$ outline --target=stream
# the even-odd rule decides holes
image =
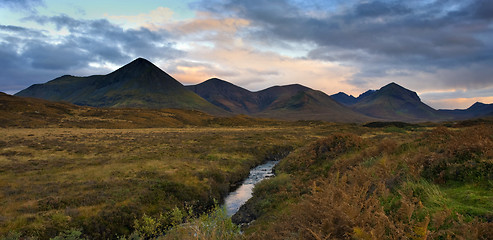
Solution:
[[[254,186],[261,181],[266,178],[272,177],[274,175],[273,168],[279,161],[269,161],[265,163],[254,168],[250,170],[250,174],[243,182],[239,188],[232,192],[225,198],[224,204],[226,208],[228,216],[231,216],[235,214],[243,204],[245,204],[247,200],[251,198]]]

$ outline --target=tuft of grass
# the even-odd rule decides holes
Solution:
[[[444,194],[447,200],[447,207],[456,211],[463,215],[471,217],[481,217],[487,219],[493,219],[493,189],[489,186],[482,186],[481,184],[473,183],[463,184],[459,183],[455,183],[447,186],[442,187],[441,190]]]

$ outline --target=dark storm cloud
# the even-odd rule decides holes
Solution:
[[[475,18],[480,19],[490,20],[493,19],[493,1],[489,0],[478,0],[473,2],[465,8],[455,12],[455,14],[459,15],[460,16],[466,16]]]
[[[152,59],[159,58],[171,59],[179,56],[181,52],[173,48],[171,43],[167,40],[170,34],[163,30],[157,31],[151,31],[145,28],[135,29],[124,29],[103,19],[85,21],[74,19],[64,15],[52,17],[34,17],[26,18],[26,20],[31,20],[43,24],[54,24],[58,30],[67,29],[71,34],[65,38],[68,45],[82,49],[92,54],[96,55],[95,57],[101,60],[105,60],[120,64],[125,62],[136,56],[141,56]]]
[[[454,1],[450,0],[422,1],[353,1],[339,2],[337,6],[331,6],[331,1],[320,3],[313,7],[306,5],[299,5],[296,1],[282,0],[265,1],[261,0],[242,1],[238,0],[223,0],[212,3],[204,1],[202,7],[218,14],[230,14],[245,18],[252,22],[250,31],[251,37],[271,42],[274,37],[279,41],[305,43],[313,43],[316,47],[306,56],[310,58],[339,62],[357,67],[360,71],[355,81],[364,82],[366,78],[379,76],[383,77],[387,76],[388,69],[401,69],[421,71],[436,71],[440,69],[453,69],[470,65],[481,66],[486,69],[493,65],[493,1],[485,0]],[[472,74],[470,79],[464,80],[463,84],[473,81],[492,86],[491,78],[474,78]]]
[[[33,38],[37,38],[46,37],[45,35],[42,31],[34,30],[22,27],[17,26],[5,25],[0,25],[0,36],[5,37],[3,38],[8,38],[9,35],[19,35]]]
[[[371,2],[364,2],[356,6],[354,11],[356,16],[365,17],[373,17],[393,15],[400,14],[406,14],[411,12],[411,10],[405,6],[400,5],[395,3],[388,4],[383,2],[378,1],[375,1]]]
[[[144,57],[150,60],[165,59],[173,59],[184,54],[180,51],[175,49],[169,40],[169,34],[164,31],[151,31],[145,28],[135,29],[124,29],[105,20],[79,20],[61,14],[61,16],[49,17],[35,16],[24,19],[24,21],[33,21],[42,25],[55,25],[58,30],[63,30],[64,35],[49,35],[44,32],[21,27],[0,25],[0,37],[1,41],[0,58],[0,63],[6,70],[0,76],[0,82],[4,83],[3,91],[20,90],[34,83],[44,82],[65,74],[83,75],[89,73],[99,72],[103,74],[107,73],[107,69],[97,69],[89,63],[110,63],[118,66],[129,62],[137,57]]]

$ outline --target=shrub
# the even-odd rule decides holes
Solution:
[[[216,207],[210,211],[202,215],[198,218],[190,220],[183,224],[174,227],[165,235],[160,239],[175,239],[179,240],[186,239],[202,239],[206,240],[209,239],[213,240],[217,239],[232,240],[242,238],[239,227],[231,222],[231,219],[227,215],[226,209],[216,205]]]
[[[11,231],[11,233],[10,231],[7,235],[3,236],[0,236],[0,240],[19,240],[21,238],[22,234],[18,232]]]
[[[493,180],[493,151],[491,147],[493,144],[493,128],[481,126],[477,126],[469,129],[452,132],[446,129],[438,128],[425,135],[424,144],[429,147],[431,153],[425,156],[423,163],[424,168],[422,174],[426,178],[439,183],[444,183],[452,181],[465,181],[472,182]]]
[[[56,237],[49,239],[52,240],[84,240],[86,239],[82,237],[82,233],[81,230],[77,229],[70,229],[58,234]]]

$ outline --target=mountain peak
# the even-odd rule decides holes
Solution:
[[[381,89],[390,88],[400,88],[405,89],[405,88],[394,82],[392,82],[382,87]]]
[[[487,105],[481,102],[476,102],[470,107],[475,106],[480,106]]]
[[[149,60],[148,60],[144,58],[141,57],[137,58],[133,61],[130,63],[134,62],[138,62],[152,64]]]
[[[227,81],[216,78],[211,78],[199,84],[195,85],[186,86],[186,88],[192,91],[213,104],[230,112],[238,114],[249,114],[258,111],[257,100],[252,92],[248,90],[235,85]]]
[[[225,93],[228,91],[233,91],[233,89],[241,89],[241,91],[244,91],[249,92],[249,91],[245,89],[235,85],[227,81],[217,78],[211,78],[201,83],[194,85],[190,85],[186,87],[190,89],[195,92],[199,91],[200,92],[205,91],[209,92],[213,87],[216,91],[218,90]]]
[[[437,112],[433,109],[422,102],[416,92],[407,89],[393,82],[386,85],[378,90],[363,98],[352,107],[354,109],[370,116],[389,120],[402,121],[412,121],[431,120],[437,118]]]
[[[227,81],[217,78],[211,78],[205,81],[216,81],[223,82],[227,82]]]
[[[286,90],[295,92],[300,91],[311,90],[311,89],[307,87],[300,84],[290,84],[286,85],[279,85],[273,86],[269,88],[260,91],[258,92],[269,91],[274,91],[282,89],[282,91],[286,91]]]
[[[380,94],[396,96],[404,97],[405,96],[409,97],[415,101],[416,101],[420,102],[421,100],[419,97],[416,92],[412,91],[401,86],[394,82],[391,82],[383,87],[378,91]]]
[[[377,91],[375,90],[367,90],[366,92],[362,93],[357,97],[357,101],[359,101],[364,98],[371,95]]]
[[[489,104],[485,104],[480,102],[475,102],[474,104],[470,106],[467,110],[477,110],[483,108]]]
[[[199,84],[207,84],[205,83],[210,84],[229,84],[233,85],[233,84],[224,80],[217,78],[211,78]]]
[[[120,68],[121,69],[129,68],[134,69],[138,69],[146,67],[152,67],[150,66],[157,68],[162,71],[161,69],[160,69],[151,62],[146,59],[140,57],[136,59]]]
[[[338,92],[338,93],[329,96],[331,97],[331,98],[340,103],[347,106],[355,104],[357,101],[357,100],[354,96],[346,94],[347,93],[342,92]]]

